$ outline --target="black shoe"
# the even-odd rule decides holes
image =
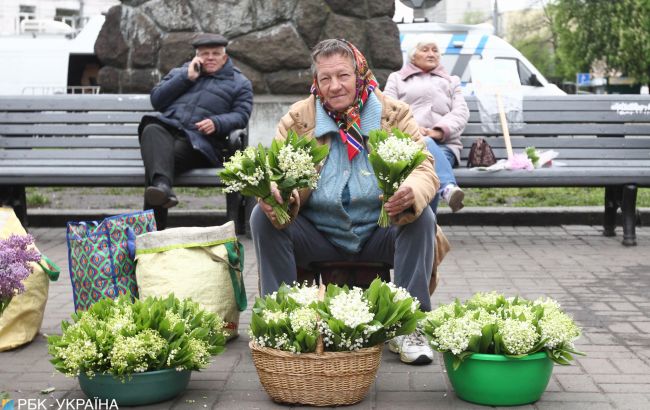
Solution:
[[[154,185],[147,187],[145,191],[145,201],[152,206],[160,206],[164,208],[170,208],[175,206],[178,204],[178,200],[172,190],[170,186],[163,182],[159,182]]]

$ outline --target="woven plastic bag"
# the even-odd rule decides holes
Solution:
[[[130,294],[134,299],[138,297],[135,275],[135,264],[132,256],[136,235],[156,230],[156,223],[152,209],[108,217],[100,221],[68,222],[67,227],[67,239],[70,277],[72,282],[75,311],[85,311],[94,303],[106,297],[113,299],[123,294]]]
[[[221,226],[211,227],[191,227],[173,228],[141,235],[136,238],[136,274],[140,298],[151,296],[164,297],[171,293],[181,299],[190,298],[202,305],[203,308],[220,316],[224,321],[231,338],[238,335],[239,313],[246,309],[247,303],[242,273],[244,260],[243,247],[236,238],[234,223],[231,221]]]
[[[32,341],[39,331],[42,323],[49,290],[49,280],[55,280],[59,277],[57,269],[50,271],[50,279],[44,268],[37,264],[32,264],[33,272],[22,282],[25,288],[24,292],[13,297],[11,301],[0,317],[0,351],[12,349]],[[6,238],[13,234],[22,235],[26,233],[20,222],[11,208],[0,208],[0,238]]]

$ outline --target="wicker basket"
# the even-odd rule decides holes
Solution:
[[[332,352],[295,354],[288,352],[259,346],[252,341],[249,343],[254,361],[262,385],[274,401],[283,403],[302,404],[316,406],[332,406],[356,404],[364,399],[373,383],[380,364],[383,345],[358,350],[351,352]]]

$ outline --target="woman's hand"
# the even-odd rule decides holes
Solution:
[[[439,129],[433,129],[424,127],[420,127],[419,129],[421,134],[424,136],[430,137],[436,141],[442,141],[444,136],[444,133]]]
[[[295,189],[291,192],[291,196],[289,199],[289,213],[292,219],[293,220],[297,214],[300,206],[300,199],[298,191]],[[278,224],[277,217],[271,205],[265,202],[263,198],[260,198],[259,203],[260,207],[272,223],[277,226]],[[279,204],[283,204],[284,202],[278,189],[275,183],[271,183],[271,194],[275,200]]]
[[[415,201],[415,197],[413,191],[411,187],[402,185],[389,200],[385,203],[384,208],[389,216],[392,217],[396,216],[408,210],[413,206]]]

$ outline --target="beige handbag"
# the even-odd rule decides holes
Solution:
[[[246,309],[247,303],[242,273],[243,267],[243,247],[237,240],[233,221],[220,226],[212,227],[190,227],[174,228],[139,235],[136,239],[136,277],[140,299],[150,296],[166,296],[171,293],[181,299],[190,298],[202,305],[205,309],[220,316],[224,321],[231,338],[238,335],[239,312]]]

